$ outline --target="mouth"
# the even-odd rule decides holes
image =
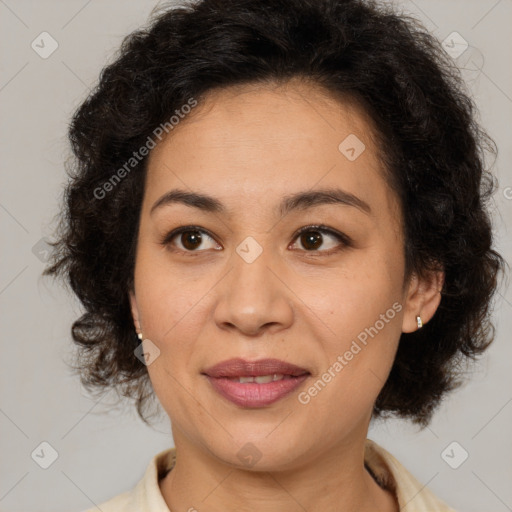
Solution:
[[[296,378],[296,377],[291,375],[285,374],[267,374],[269,375],[248,376],[224,377],[232,381],[242,383],[250,383],[254,382],[260,384],[265,384],[271,382]]]
[[[223,361],[201,373],[206,376],[215,391],[224,398],[238,406],[245,408],[255,408],[267,406],[287,396],[312,374],[307,369],[276,359],[265,359],[251,362],[239,358]]]
[[[215,378],[225,377],[226,378],[231,378],[272,377],[272,380],[280,380],[281,377],[296,377],[311,373],[306,369],[279,359],[263,359],[256,361],[249,361],[239,358],[233,358],[219,363],[203,371],[203,374]]]

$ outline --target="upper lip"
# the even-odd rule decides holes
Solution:
[[[277,359],[262,359],[255,361],[247,361],[241,358],[234,358],[219,363],[203,371],[203,373],[213,378],[226,377],[261,376],[275,374],[279,374],[297,376],[308,374],[309,371],[296,365]]]

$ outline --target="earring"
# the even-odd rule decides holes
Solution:
[[[418,329],[420,329],[423,325],[423,324],[422,320],[420,316],[418,316],[416,317]]]
[[[144,334],[135,332],[136,336],[135,337],[135,343],[138,344],[140,340],[141,342],[143,338],[143,335]]]

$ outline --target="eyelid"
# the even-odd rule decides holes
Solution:
[[[337,239],[345,245],[351,247],[353,244],[353,240],[349,236],[330,227],[323,224],[310,224],[302,227],[293,234],[293,241],[304,232],[317,230],[322,233],[326,233],[332,236]],[[332,250],[328,251],[304,251],[311,254],[318,253],[330,254]]]
[[[353,240],[347,235],[323,224],[312,224],[310,225],[302,226],[293,234],[292,243],[304,232],[317,230],[316,231],[335,237],[344,247],[353,247]],[[188,225],[184,226],[181,226],[165,234],[160,241],[160,244],[164,246],[168,246],[171,240],[183,232],[192,231],[197,231],[205,234],[214,241],[216,241],[215,236],[208,230],[199,226],[193,225]],[[314,251],[301,250],[309,256],[322,255],[328,255],[341,250],[338,248],[333,248],[335,249]],[[197,255],[206,251],[184,251],[180,249],[176,249],[176,251],[189,255]]]
[[[181,226],[177,228],[172,230],[164,235],[160,241],[161,245],[165,246],[169,245],[171,240],[178,235],[184,232],[191,231],[198,231],[206,235],[212,239],[216,241],[215,237],[207,230],[199,226],[191,225],[187,225],[185,226]],[[187,254],[191,254],[200,253],[204,251],[184,251],[180,249],[177,250]]]

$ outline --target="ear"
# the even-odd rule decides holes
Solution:
[[[129,293],[129,297],[132,315],[132,316],[134,323],[135,328],[137,332],[142,332],[140,321],[139,312],[136,300],[134,291],[130,289]]]
[[[412,274],[409,284],[405,301],[405,305],[402,326],[402,332],[407,333],[415,331],[418,329],[416,316],[420,316],[423,324],[426,324],[434,315],[441,301],[441,291],[444,283],[445,275],[444,271],[440,270],[427,272],[425,277],[420,277],[416,274]]]

